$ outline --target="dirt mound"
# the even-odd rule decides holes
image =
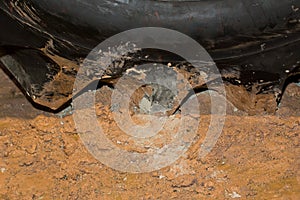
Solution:
[[[0,93],[0,199],[209,199],[247,199],[298,199],[300,183],[299,143],[300,123],[300,88],[295,84],[290,85],[282,100],[280,107],[276,113],[271,115],[258,115],[250,116],[245,112],[228,102],[228,113],[223,131],[214,148],[205,158],[199,158],[199,150],[212,116],[206,106],[209,101],[209,96],[206,92],[199,95],[201,109],[203,113],[196,139],[190,148],[181,158],[171,165],[162,169],[149,173],[135,174],[120,172],[104,165],[93,157],[84,146],[75,128],[71,109],[57,115],[44,113],[33,108],[7,77],[0,73],[1,86]],[[112,91],[104,86],[95,98],[100,102],[96,105],[99,122],[108,138],[121,148],[131,151],[143,152],[149,150],[145,146],[141,147],[123,134],[114,121],[109,96]],[[162,138],[158,138],[148,145],[159,146],[164,143]]]

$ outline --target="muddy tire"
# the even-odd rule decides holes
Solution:
[[[27,96],[35,103],[51,110],[57,110],[72,98],[72,86],[81,60],[97,45],[104,40],[113,35],[129,29],[148,26],[163,27],[179,31],[193,38],[206,48],[216,63],[226,82],[244,87],[248,91],[253,91],[253,87],[258,87],[258,93],[276,92],[279,101],[287,80],[293,80],[299,76],[300,35],[299,30],[300,8],[300,1],[284,0],[280,1],[272,0],[253,0],[249,1],[229,0],[207,0],[190,1],[186,0],[152,1],[125,0],[109,1],[88,0],[84,1],[73,1],[63,0],[59,1],[35,0],[25,1],[5,0],[0,2],[0,27],[4,30],[0,34],[0,55],[3,68],[13,77]],[[176,61],[174,57],[164,56],[165,61]],[[152,61],[158,61],[158,56],[153,55]]]

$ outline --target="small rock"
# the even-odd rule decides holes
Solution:
[[[159,175],[159,179],[162,179],[166,177],[162,175]]]
[[[0,168],[1,173],[4,173],[6,170],[6,168]]]
[[[234,193],[228,195],[232,198],[241,198],[241,195],[235,192],[232,192]]]

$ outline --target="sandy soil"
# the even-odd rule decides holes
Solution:
[[[168,167],[149,173],[134,174],[117,171],[104,165],[93,157],[84,146],[75,128],[72,114],[67,111],[59,114],[50,114],[35,109],[31,105],[8,78],[1,71],[0,79],[0,199],[296,199],[300,198],[300,163],[299,159],[300,107],[300,88],[295,84],[289,86],[282,101],[280,109],[274,115],[258,115],[250,116],[230,105],[223,131],[216,145],[210,153],[204,158],[198,158],[199,148],[208,125],[212,116],[208,113],[201,115],[201,123],[197,134],[197,138],[184,156]],[[102,100],[97,106],[97,114],[99,122],[110,138],[122,148],[126,149],[137,148],[136,152],[145,150],[134,146],[128,138],[122,136],[113,119],[111,110],[107,104],[108,100],[109,88],[104,88],[97,98]]]

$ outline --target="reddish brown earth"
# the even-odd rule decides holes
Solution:
[[[9,79],[1,72],[0,81],[0,199],[184,199],[295,199],[300,199],[300,153],[299,144],[300,122],[300,88],[294,84],[289,86],[282,101],[280,109],[273,115],[255,115],[251,116],[235,108],[229,102],[229,109],[223,131],[216,145],[210,153],[204,158],[198,158],[199,149],[211,117],[208,113],[202,115],[197,139],[183,157],[171,165],[160,170],[148,173],[136,174],[120,172],[105,166],[97,160],[87,151],[75,129],[72,115],[60,116],[43,112],[33,108]],[[97,105],[97,115],[104,130],[108,132],[108,136],[122,148],[126,150],[137,148],[136,151],[144,151],[135,147],[127,137],[122,137],[121,133],[114,121],[108,104],[110,91],[107,87],[99,91],[97,98],[101,100]],[[202,98],[205,103],[205,94],[203,94]]]

